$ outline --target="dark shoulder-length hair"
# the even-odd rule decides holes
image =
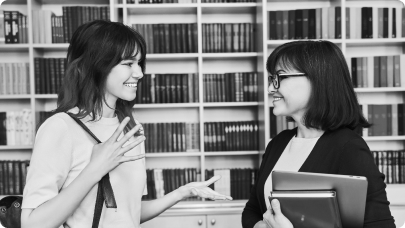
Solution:
[[[266,67],[269,74],[275,74],[277,65],[285,69],[293,69],[306,74],[311,84],[312,89],[307,110],[302,121],[306,127],[320,129],[326,131],[332,131],[343,127],[347,127],[353,130],[358,127],[369,127],[370,125],[364,117],[354,90],[346,61],[339,47],[328,41],[294,41],[282,45],[276,48],[267,59]]]
[[[76,115],[79,119],[88,115],[92,116],[93,121],[102,116],[102,108],[105,101],[105,97],[106,80],[112,68],[118,64],[123,60],[128,59],[139,53],[141,55],[140,64],[143,72],[145,71],[146,51],[146,44],[144,38],[136,31],[130,27],[118,22],[114,22],[102,20],[96,20],[82,25],[73,33],[67,53],[67,66],[64,78],[64,83],[58,95],[57,107],[54,113],[65,112],[77,106],[80,111]],[[136,100],[129,101],[118,99],[116,103],[115,114],[117,115],[120,122],[128,115],[131,119],[128,125],[127,123],[126,132],[136,125],[132,113],[132,109]]]

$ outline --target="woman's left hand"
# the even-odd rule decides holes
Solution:
[[[178,190],[181,195],[183,199],[188,198],[194,196],[198,196],[202,198],[207,198],[213,200],[232,200],[232,197],[230,196],[223,195],[215,191],[208,187],[210,185],[217,181],[222,177],[220,176],[215,176],[210,179],[206,181],[202,182],[192,182],[178,188]]]
[[[281,210],[280,203],[277,199],[273,199],[270,203],[271,203],[271,208],[268,209],[263,215],[263,221],[271,228],[293,228],[293,226],[291,222],[282,214]]]

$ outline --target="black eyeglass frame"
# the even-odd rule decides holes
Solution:
[[[307,74],[305,73],[277,73],[274,75],[269,75],[268,78],[268,86],[272,85],[270,84],[272,83],[275,89],[279,89],[280,87],[280,78],[294,77],[307,76]]]

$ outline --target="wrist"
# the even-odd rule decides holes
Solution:
[[[83,170],[81,173],[83,175],[87,177],[88,177],[88,179],[95,183],[97,183],[102,179],[103,175],[98,170],[96,167],[92,168],[94,167],[90,164],[88,164]]]
[[[178,200],[179,201],[180,201],[189,197],[190,195],[190,191],[188,187],[182,186],[180,187],[179,188],[175,190],[176,196]]]

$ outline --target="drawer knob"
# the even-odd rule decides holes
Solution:
[[[211,222],[212,225],[215,225],[216,221],[215,219],[212,219]]]
[[[202,220],[198,220],[198,225],[200,225],[200,227],[203,223],[203,221]]]

